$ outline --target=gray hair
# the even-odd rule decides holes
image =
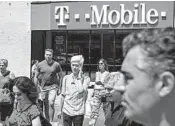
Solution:
[[[127,36],[123,41],[123,55],[126,56],[126,55],[130,49],[137,46],[141,47],[146,53],[147,57],[147,59],[145,63],[149,65],[149,67],[145,69],[156,72],[155,73],[155,74],[161,71],[166,70],[172,72],[175,76],[175,29],[170,27],[166,28],[148,29],[143,30],[139,32],[135,32]]]
[[[8,60],[6,59],[0,59],[0,63],[1,61],[7,68],[8,64]]]

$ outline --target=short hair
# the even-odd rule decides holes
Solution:
[[[52,53],[53,55],[53,49],[45,49],[45,52],[48,51]]]
[[[32,81],[32,79],[31,81],[28,77],[22,76],[18,76],[20,77],[16,77],[13,81],[13,85],[14,85],[24,93],[28,95],[27,96],[32,103],[35,104],[36,104],[36,103],[38,96],[37,87],[35,85]]]
[[[7,68],[8,64],[8,60],[6,59],[0,59],[0,63],[1,61]]]
[[[148,65],[148,71],[154,71],[154,73],[152,73],[157,75],[157,73],[163,71],[161,70],[167,71],[165,70],[172,72],[175,76],[175,29],[170,27],[166,28],[147,29],[143,30],[139,32],[135,32],[131,34],[124,38],[122,45],[123,47],[123,55],[126,56],[126,55],[131,48],[138,46],[142,48],[146,53],[146,56],[147,60],[145,61]]]
[[[72,62],[76,62],[82,67],[84,63],[84,59],[83,55],[76,55],[71,57],[71,65],[72,63]]]
[[[32,63],[31,64],[33,65],[39,62],[38,60],[32,60]]]
[[[103,62],[105,67],[104,68],[107,72],[108,70],[108,65],[106,60],[102,58],[100,59],[99,60],[97,63],[98,64],[100,63],[98,62],[102,61]],[[97,70],[100,71],[99,66],[99,65],[97,65]]]

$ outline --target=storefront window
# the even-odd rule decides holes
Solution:
[[[91,81],[95,81],[95,73],[97,70],[97,63],[98,61],[101,57],[101,31],[91,31],[91,44],[90,48],[91,54],[90,52],[91,59],[91,63],[90,65],[91,71],[90,78],[91,76]]]
[[[131,33],[135,31],[136,30],[130,30],[126,29],[128,30],[116,30],[115,38],[116,44],[115,45],[116,49],[116,53],[114,63],[115,68],[114,66],[114,71],[120,70],[123,60],[123,55],[122,46],[122,42],[125,37]]]
[[[46,47],[46,32],[44,31],[32,31],[31,34],[31,40],[32,38],[31,43],[31,51],[32,49],[31,54],[31,60],[35,60],[42,61],[44,58],[44,51]]]
[[[103,31],[103,57],[107,62],[109,67],[109,71],[112,71],[113,70],[114,58],[115,60],[114,54],[115,50],[114,46],[115,48],[114,43],[114,30],[107,30]]]
[[[92,31],[91,36],[91,63],[93,64],[97,64],[97,62],[101,57],[101,34],[100,33],[102,32],[98,31]]]
[[[66,32],[64,31],[55,31],[57,32],[52,32],[52,44],[54,52],[54,58],[53,56],[54,60],[55,60],[60,63],[61,67],[62,67],[63,71],[66,71]]]
[[[107,62],[109,67],[109,72],[121,70],[120,69],[123,61],[122,46],[122,42],[125,36],[126,36],[132,32],[138,31],[136,30],[102,30],[104,31],[95,30],[91,31],[87,30],[85,31],[52,31],[52,46],[54,50],[54,59],[60,63],[63,70],[64,71],[68,74],[71,72],[70,61],[72,56],[77,55],[83,55],[85,60],[84,63],[83,72],[84,70],[85,74],[90,75],[91,81],[95,81],[95,73],[97,70],[97,63],[100,58],[104,58]]]
[[[83,71],[87,71],[88,73],[89,67],[89,31],[68,31],[68,45],[67,49],[68,55],[68,62],[69,60],[68,64],[70,64],[70,60],[72,56],[77,55],[83,55],[83,56],[85,60],[84,59],[84,64]]]

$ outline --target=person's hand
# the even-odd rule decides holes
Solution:
[[[59,119],[61,119],[62,115],[62,111],[60,110],[58,110],[57,117]]]
[[[82,79],[83,75],[83,74],[81,67],[78,75],[79,80],[80,79]]]
[[[123,74],[120,74],[120,75],[117,82],[116,82],[114,86],[114,90],[121,91],[119,92],[124,92],[126,87],[125,86],[125,78]]]

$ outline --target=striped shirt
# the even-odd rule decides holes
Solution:
[[[87,76],[82,77],[84,78],[83,81],[80,78],[79,80],[75,78],[74,78],[73,74],[69,74],[71,75],[66,75],[63,79],[62,88],[62,92],[61,94],[65,96],[63,107],[63,112],[70,116],[83,115],[85,112],[85,103],[87,95],[87,89],[90,82],[90,78]]]

